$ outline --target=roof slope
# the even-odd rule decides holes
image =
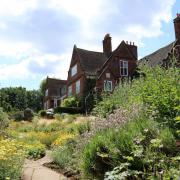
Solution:
[[[140,60],[139,59],[139,64],[144,63],[142,62],[147,62],[149,66],[154,67],[152,66],[161,65],[163,62],[163,60],[166,60],[171,52],[172,52],[172,48],[174,47],[175,41],[173,42],[162,48],[161,48],[158,50],[149,55],[146,56]]]
[[[82,49],[78,48],[77,49],[78,53],[80,57],[80,63],[82,68],[88,76],[89,75],[96,75],[97,73],[97,72],[105,62],[107,60],[107,56],[102,52],[96,52]]]

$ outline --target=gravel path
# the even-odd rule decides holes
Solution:
[[[52,161],[49,156],[48,153],[46,153],[47,155],[41,159],[37,160],[38,161],[30,160],[26,160],[24,166],[23,171],[22,180],[68,180],[68,178],[67,178],[61,174],[58,173],[50,169],[43,166],[44,163],[47,163],[52,162]]]

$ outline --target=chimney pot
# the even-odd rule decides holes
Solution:
[[[130,42],[130,46],[132,44],[131,40]]]
[[[126,41],[126,44],[128,44],[128,41]]]

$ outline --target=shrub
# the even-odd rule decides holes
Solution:
[[[119,129],[108,129],[100,132],[95,135],[85,147],[83,154],[83,171],[88,175],[94,176],[98,178],[102,178],[105,172],[111,170],[118,165],[120,165],[123,163],[130,163],[130,167],[126,168],[122,173],[126,173],[135,172],[134,170],[139,172],[144,170],[147,166],[148,159],[150,162],[147,167],[151,167],[155,168],[153,164],[160,163],[160,159],[165,158],[165,153],[169,154],[165,150],[170,148],[175,147],[175,140],[173,135],[169,129],[161,129],[156,122],[148,119],[143,114],[136,119],[135,119],[125,124]],[[151,156],[148,156],[149,158],[145,159],[146,154],[150,154],[151,152]],[[150,168],[152,170],[146,169],[148,171],[153,170]],[[163,147],[166,148],[166,149],[161,148]],[[153,157],[157,157],[156,159]]]
[[[179,82],[179,68],[172,67],[167,69],[162,68],[157,66],[158,67],[150,68],[145,66],[141,68],[141,74],[146,74],[138,79],[135,79],[130,82],[126,81],[120,84],[115,90],[112,95],[109,96],[105,95],[102,97],[102,101],[97,104],[93,111],[94,114],[102,117],[106,117],[106,115],[112,113],[114,109],[121,107],[125,107],[127,108],[134,103],[143,105],[146,112],[149,116],[157,121],[162,124],[171,128],[176,132],[180,127],[180,123],[177,123],[176,118],[179,114],[180,111],[179,106],[180,93],[179,90],[180,89]]]
[[[37,159],[42,158],[45,154],[45,149],[46,151],[45,146],[46,145],[44,145],[38,141],[37,140],[35,141],[31,141],[25,140],[27,141],[22,142],[22,146],[23,145],[25,150],[27,154],[27,157],[31,159]]]
[[[38,114],[42,117],[45,117],[46,115],[46,110],[40,110]]]
[[[9,123],[8,115],[4,112],[3,113],[3,109],[1,107],[0,110],[0,135],[2,132],[2,130],[3,132],[5,128],[8,127]]]
[[[55,108],[54,112],[57,113],[62,113],[75,114],[79,114],[83,113],[83,111],[81,107],[59,107]]]
[[[24,120],[24,115],[23,111],[16,111],[14,112],[13,112],[10,114],[10,118],[15,120],[16,121],[20,121]]]
[[[118,161],[117,154],[114,150],[115,150],[115,147],[113,139],[114,133],[112,130],[107,130],[105,131],[97,134],[90,142],[85,148],[83,154],[83,170],[85,173],[85,174],[90,176],[93,175],[97,177],[102,178],[103,174],[117,164]]]
[[[62,107],[79,107],[79,102],[77,98],[77,97],[72,96],[70,97],[69,97],[63,100],[61,104]]]
[[[34,115],[32,110],[28,108],[24,110],[24,120],[32,121],[31,120],[33,119]]]
[[[69,133],[60,133],[59,136],[53,143],[54,146],[59,146],[64,144],[69,140],[74,138],[74,135]]]
[[[90,123],[88,122],[86,123],[81,123],[76,126],[77,130],[80,135],[86,132],[89,132],[91,127],[90,128]]]
[[[51,156],[52,156],[54,162],[61,168],[67,168],[70,164],[72,162],[73,156],[73,150],[76,143],[76,142],[71,140],[67,142],[65,142],[67,143],[62,146],[56,147],[57,148],[53,151]]]
[[[0,150],[0,179],[4,180],[10,178],[8,179],[19,180],[21,175],[23,163],[24,163],[25,156],[25,152],[24,152],[22,147],[18,142],[10,140],[6,139],[8,140],[0,140],[0,145],[1,143]]]

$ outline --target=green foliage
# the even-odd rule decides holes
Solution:
[[[24,112],[22,111],[13,111],[9,113],[10,118],[16,121],[20,121],[24,120]]]
[[[32,110],[28,108],[27,107],[24,111],[24,120],[32,121],[31,120],[33,119],[34,115]]]
[[[46,110],[41,110],[37,113],[42,117],[45,117],[46,115]]]
[[[149,116],[157,121],[162,124],[171,128],[175,131],[180,128],[180,124],[175,117],[178,117],[180,112],[179,104],[180,100],[180,96],[179,73],[179,68],[172,67],[168,69],[164,69],[159,67],[150,68],[145,66],[141,68],[140,74],[146,74],[143,76],[130,82],[126,81],[120,84],[115,90],[112,95],[108,96],[104,95],[102,98],[103,100],[99,102],[93,111],[94,114],[102,117],[106,117],[106,115],[112,113],[114,109],[118,108],[122,106],[128,108],[132,103],[141,104],[143,105],[146,112]]]
[[[117,166],[117,168],[108,174],[108,177],[115,173],[119,177],[134,177],[138,176],[140,178],[143,172],[144,178],[148,174],[153,172],[153,168],[159,164],[158,168],[165,168],[161,165],[160,160],[164,159],[167,161],[168,157],[165,155],[173,156],[172,149],[175,149],[175,139],[171,131],[167,128],[163,128],[159,127],[158,123],[148,119],[143,113],[140,116],[123,125],[120,129],[111,129],[100,132],[93,137],[87,145],[84,150],[83,155],[83,170],[88,176],[94,176],[100,178],[104,176],[105,172],[111,170]],[[128,163],[127,167],[122,169],[123,163]]]
[[[45,90],[46,86],[46,79],[43,79],[40,84],[39,90],[40,88],[40,92],[44,97],[45,93],[46,88]]]
[[[83,109],[80,107],[56,107],[54,110],[55,113],[60,113],[61,114],[65,113],[72,114],[80,114],[81,113],[82,114],[83,113]]]
[[[69,97],[63,100],[61,106],[64,107],[79,107],[79,102],[77,98],[78,97],[72,96],[70,97]]]
[[[128,82],[129,81],[125,81],[123,84],[119,84],[119,85],[114,91],[112,95],[111,95],[104,93],[101,98],[102,98],[102,101],[98,101],[100,102],[94,108],[92,113],[101,117],[105,117],[109,114],[113,112],[113,110],[118,108],[122,106],[128,106],[128,102],[130,97],[129,98],[129,93],[131,86]]]
[[[26,141],[27,144],[25,148],[26,148],[28,158],[33,159],[38,159],[44,156],[45,154],[45,150],[46,150],[44,145],[37,141]]]
[[[23,166],[25,157],[25,153],[23,150],[21,145],[17,142],[7,139],[8,140],[0,140],[0,145],[1,143],[0,150],[0,179],[3,180],[9,179],[15,180],[19,180],[21,176]]]
[[[65,145],[57,147],[53,152],[52,155],[53,161],[58,165],[59,165],[60,168],[64,168],[69,166],[67,165],[71,164],[69,163],[72,162],[73,156],[73,150],[76,143],[75,141],[71,140],[69,141],[65,144]]]
[[[144,105],[147,109],[147,113],[159,122],[173,129],[177,129],[178,127],[175,121],[176,116],[178,116],[179,112],[180,112],[178,108],[180,100],[180,95],[179,74],[179,68],[171,67],[173,68],[166,69],[160,68],[162,67],[149,68],[145,66],[142,70],[146,75],[145,78],[140,78],[139,80],[135,80],[132,85],[132,89],[130,90],[131,98],[131,102],[136,101],[137,97]]]
[[[8,112],[13,111],[22,111],[28,107],[36,111],[40,110],[40,109],[42,105],[42,96],[39,91],[34,90],[32,91],[27,91],[25,88],[21,87],[10,87],[8,88],[4,88],[0,89],[0,106],[3,107],[4,111]]]
[[[91,128],[91,126],[89,122],[85,122],[87,123],[81,123],[76,126],[76,128],[78,132],[80,135],[86,132],[89,132]]]
[[[2,130],[3,132],[5,128],[8,127],[9,123],[8,115],[4,112],[3,113],[3,109],[1,107],[0,110],[0,135],[2,132]]]

